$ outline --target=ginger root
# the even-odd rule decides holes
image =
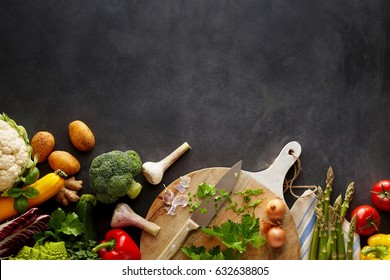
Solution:
[[[78,180],[77,181],[75,177],[71,177],[67,179],[66,179],[64,184],[61,189],[55,196],[56,201],[63,205],[64,206],[68,206],[70,203],[78,201],[80,197],[79,197],[78,193],[82,188],[83,181],[82,180]]]

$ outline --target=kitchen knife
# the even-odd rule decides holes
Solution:
[[[180,248],[184,242],[191,231],[197,229],[201,227],[206,227],[211,221],[218,212],[219,208],[223,205],[223,200],[216,204],[211,201],[204,199],[201,203],[198,209],[206,209],[206,212],[202,211],[196,210],[192,215],[184,224],[157,258],[159,260],[167,260],[172,258]],[[241,172],[242,161],[239,161],[229,169],[215,185],[216,189],[225,190],[227,193],[231,193],[235,186],[239,176],[240,170]]]

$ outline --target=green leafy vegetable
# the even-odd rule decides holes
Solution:
[[[197,199],[205,199],[207,203],[208,202],[212,200],[214,204],[214,205],[217,209],[218,204],[223,202],[226,201],[232,202],[230,195],[226,190],[222,189],[217,189],[215,186],[205,182],[204,182],[200,184],[199,183],[196,193],[191,195],[191,193],[188,194],[189,198],[189,200],[188,204],[191,212],[195,211],[200,205],[201,204],[199,200]],[[200,209],[200,212],[205,213],[206,213],[206,209]]]
[[[202,247],[191,246],[187,248],[182,248],[182,250],[186,256],[193,260],[231,260],[236,259],[236,254],[235,256],[234,251],[232,248],[228,248],[222,251],[221,252],[220,246],[216,246],[207,251],[206,252],[206,248],[202,246]]]
[[[259,218],[253,219],[251,215],[247,214],[240,217],[242,218],[241,223],[235,223],[230,220],[224,223],[219,227],[215,226],[214,225],[212,229],[208,228],[202,228],[201,230],[205,233],[212,236],[216,236],[221,238],[223,244],[238,251],[242,254],[247,248],[247,244],[249,243],[256,248],[260,246],[264,240],[259,233],[259,227],[260,229]]]
[[[260,233],[260,225],[259,218],[254,218],[254,216],[249,214],[241,215],[241,223],[236,223],[229,220],[218,226],[213,226],[213,228],[203,228],[200,230],[209,235],[219,238],[224,245],[228,248],[222,251],[221,251],[219,247],[214,247],[207,251],[203,246],[199,247],[192,246],[182,248],[182,250],[190,259],[240,259],[241,255],[247,250],[248,246],[251,246],[257,248],[265,244],[266,242],[265,238]]]
[[[83,241],[78,241],[74,243],[73,243],[72,247],[67,249],[68,252],[71,260],[93,260],[100,259],[100,258],[96,252],[92,251],[93,248],[99,244],[96,241],[92,240],[88,240],[87,242]]]
[[[253,210],[261,203],[262,199],[260,199],[252,200],[253,196],[257,196],[263,194],[263,189],[248,189],[234,193],[237,195],[241,195],[243,200],[243,203],[239,208],[237,202],[233,202],[226,210],[231,210],[237,214],[239,215],[249,211],[249,210],[253,208]]]
[[[196,194],[198,198],[203,199],[209,196],[212,196],[216,194],[216,190],[215,186],[209,184],[204,182],[198,186]]]
[[[42,243],[48,240],[48,239],[58,241],[73,241],[73,238],[79,236],[84,233],[84,226],[80,221],[77,214],[73,212],[66,213],[60,208],[52,213],[50,219],[49,224],[49,228],[43,233],[38,234],[34,237],[38,242]]]
[[[64,241],[70,259],[79,259],[83,260],[88,259],[99,259],[98,253],[93,253],[92,250],[97,244],[97,242],[92,240],[86,241],[83,238],[85,230],[83,223],[80,220],[78,215],[74,212],[65,213],[60,207],[51,214],[48,229],[44,232],[35,234],[34,237],[36,243],[43,244],[49,242],[57,242]]]

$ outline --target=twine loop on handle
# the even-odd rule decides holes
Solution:
[[[296,160],[293,166],[294,170],[294,172],[292,178],[288,179],[287,177],[285,178],[284,183],[283,193],[290,191],[291,195],[298,199],[298,198],[302,198],[316,193],[318,188],[318,186],[313,186],[315,185],[309,186],[293,186],[294,181],[297,179],[302,169],[301,162],[298,156],[295,155],[293,150],[288,151]],[[304,192],[304,194],[300,195],[294,193],[293,189],[308,189],[312,191]]]

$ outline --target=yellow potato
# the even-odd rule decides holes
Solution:
[[[95,145],[95,138],[93,133],[89,127],[83,122],[79,120],[75,120],[70,123],[68,127],[69,135],[71,143],[79,150],[82,151],[89,151],[93,149]]]
[[[76,174],[80,169],[80,162],[73,155],[68,152],[59,150],[56,150],[51,153],[48,158],[48,162],[50,166],[53,170],[55,170],[59,169],[66,173],[68,176]]]
[[[30,144],[33,150],[32,155],[33,158],[36,154],[38,158],[38,163],[45,161],[53,150],[55,145],[55,139],[53,135],[49,132],[45,131],[40,131],[35,134],[31,140]]]

